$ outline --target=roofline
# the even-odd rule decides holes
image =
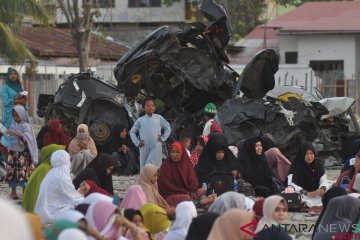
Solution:
[[[280,30],[277,35],[318,35],[324,35],[335,34],[340,35],[355,34],[360,35],[360,30],[351,30],[347,31],[341,30]]]

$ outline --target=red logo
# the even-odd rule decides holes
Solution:
[[[252,236],[252,237],[256,237],[256,234],[253,232],[255,232],[258,221],[256,220],[253,221],[241,227],[240,226],[240,230]],[[250,230],[247,229],[249,228],[252,227],[252,229]]]

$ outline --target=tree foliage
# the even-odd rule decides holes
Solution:
[[[17,38],[13,34],[20,30],[21,29],[25,15],[31,17],[35,20],[43,23],[48,24],[49,20],[49,16],[43,7],[35,0],[0,0],[0,54],[11,64],[22,64],[26,61],[29,61],[31,69],[34,69],[36,65],[36,59],[28,48]]]

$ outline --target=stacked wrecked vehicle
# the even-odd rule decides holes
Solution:
[[[76,124],[83,123],[89,124],[91,134],[99,147],[113,137],[111,130],[116,123],[121,122],[130,127],[140,113],[139,103],[144,96],[156,96],[165,106],[161,113],[171,124],[172,130],[171,141],[186,133],[191,133],[194,139],[201,133],[203,121],[203,108],[209,102],[213,102],[219,107],[216,120],[223,130],[231,145],[238,145],[241,140],[257,135],[266,135],[290,160],[297,150],[296,147],[304,140],[315,141],[321,151],[330,153],[340,149],[342,136],[346,135],[348,139],[357,136],[357,132],[350,132],[349,124],[350,120],[345,116],[354,102],[351,98],[337,99],[346,102],[341,111],[334,105],[297,87],[275,87],[274,76],[278,69],[279,61],[278,56],[274,50],[266,49],[258,53],[247,65],[240,76],[228,64],[228,59],[225,51],[231,35],[227,16],[223,8],[210,0],[205,0],[199,8],[209,20],[208,24],[198,23],[185,24],[182,29],[173,27],[163,26],[152,33],[120,59],[114,71],[118,84],[117,88],[88,73],[73,75],[59,88],[54,97],[43,95],[39,98],[38,114],[48,119],[55,118],[61,119],[69,133],[75,133]],[[333,121],[327,123],[327,114],[330,114]]]

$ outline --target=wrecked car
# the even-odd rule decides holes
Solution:
[[[108,141],[112,136],[112,128],[117,123],[122,123],[127,126],[131,126],[134,121],[137,117],[138,107],[137,103],[127,101],[124,92],[116,87],[109,84],[89,73],[71,74],[66,81],[62,84],[54,95],[50,95],[40,94],[38,105],[38,115],[45,118],[46,122],[51,119],[61,119],[65,130],[71,137],[75,137],[78,124],[83,123],[88,124],[91,136],[98,146]]]
[[[123,89],[128,98],[135,98],[140,92],[155,96],[160,99],[170,108],[181,109],[191,113],[196,113],[200,110],[209,102],[222,102],[227,99],[232,98],[236,84],[241,76],[228,65],[228,59],[225,52],[230,36],[230,32],[227,15],[222,7],[216,4],[211,0],[205,0],[199,8],[209,20],[208,24],[198,23],[185,24],[183,29],[165,26],[161,27],[153,32],[121,58],[117,64],[114,72],[119,88]],[[250,97],[261,95],[254,91],[267,92],[268,88],[261,90],[263,78],[270,72],[276,72],[276,68],[268,71],[267,64],[257,60],[265,69],[260,71],[262,75],[249,79],[242,79],[241,81],[248,91],[243,92]],[[266,54],[275,55],[273,50],[267,50],[261,56]],[[278,66],[278,59],[276,55],[277,62],[273,65]],[[270,86],[275,84],[270,82]]]

